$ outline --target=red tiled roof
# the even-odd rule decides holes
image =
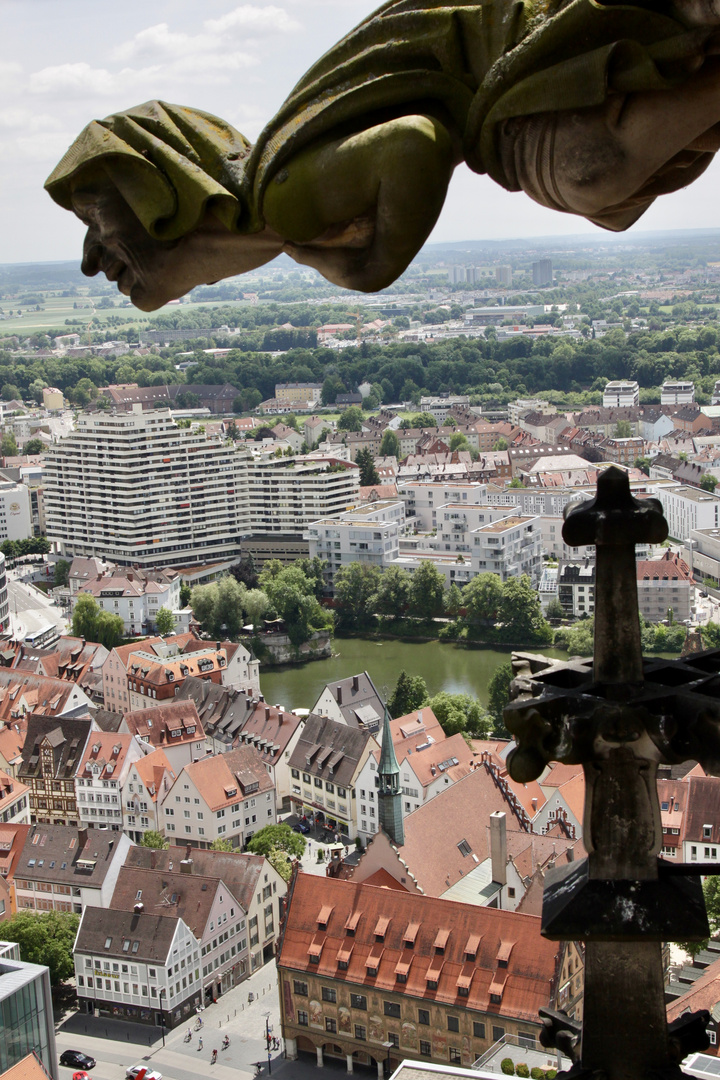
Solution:
[[[458,903],[364,884],[299,874],[292,890],[277,963],[279,970],[303,971],[357,985],[537,1023],[537,1009],[553,1001],[560,946],[540,937],[540,919],[534,916]],[[407,926],[415,921],[420,926],[410,955],[403,942]],[[353,946],[347,969],[338,968],[338,955],[350,941]],[[471,964],[466,955],[466,944],[471,936],[479,938],[475,960]],[[349,938],[345,927],[351,914],[360,912],[353,938]],[[324,929],[318,919],[322,907],[333,908]],[[399,984],[396,977],[399,963],[407,970],[407,981]],[[508,953],[507,967],[500,967],[499,954]],[[469,991],[467,997],[458,994],[463,982]],[[490,1000],[490,993],[500,995],[500,1002]],[[437,980],[437,987],[429,986],[429,980]],[[313,955],[319,958],[318,963],[310,963]],[[379,932],[380,920],[387,924]],[[378,931],[384,938],[377,942]]]

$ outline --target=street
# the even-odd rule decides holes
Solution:
[[[22,640],[27,633],[36,631],[49,622],[54,623],[62,634],[67,630],[67,621],[61,608],[30,583],[33,572],[31,568],[7,570],[7,583],[11,628],[15,638]]]

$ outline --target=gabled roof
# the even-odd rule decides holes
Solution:
[[[686,825],[683,839],[693,842],[705,840],[714,844],[720,843],[720,780],[713,776],[690,775],[687,781],[689,788],[687,801]],[[710,826],[710,833],[706,836],[706,826]]]
[[[669,1004],[667,1008],[667,1016],[668,1022],[672,1022],[686,1012],[692,1012],[703,1009],[708,1010],[712,1015],[720,1002],[720,959],[710,964],[689,990]],[[711,1047],[707,1052],[713,1052]]]
[[[133,763],[132,770],[137,773],[145,788],[147,793],[154,803],[163,793],[163,782],[166,775],[168,780],[167,791],[177,777],[163,749],[158,749]],[[128,794],[124,793],[125,797],[129,798]]]
[[[137,914],[131,912],[87,906],[83,912],[74,951],[119,959],[130,959],[166,964],[179,921],[177,915]],[[127,949],[123,948],[125,941],[130,943]]]
[[[329,691],[337,704],[347,724],[353,727],[357,727],[363,724],[367,727],[368,720],[358,718],[358,711],[369,705],[377,719],[373,717],[371,730],[378,730],[384,713],[384,704],[368,672],[363,672],[335,682],[327,684],[325,689]],[[311,710],[315,712],[320,702],[319,698]]]
[[[16,867],[28,835],[33,827],[26,824],[12,824],[8,823],[0,825],[0,875],[10,881],[13,879]]]
[[[378,744],[368,731],[352,727],[337,721],[310,714],[290,759],[290,766],[346,787],[352,780],[366,747],[370,744],[375,749]]]
[[[69,826],[40,824],[33,826],[14,869],[14,876],[38,882],[56,882],[78,886],[100,888],[120,848],[121,833],[108,830],[90,829],[79,829]]]
[[[180,872],[179,864],[171,861],[174,870],[143,869],[127,866],[121,868],[110,905],[114,909],[133,911],[136,903],[141,902],[147,915],[170,915],[180,917],[199,940],[204,936],[215,897],[222,883],[219,878]]]
[[[22,761],[18,769],[18,776],[25,779],[43,776],[43,750],[51,750],[52,777],[58,780],[65,779],[72,779],[76,776],[84,753],[87,740],[91,732],[92,722],[88,719],[76,719],[62,716],[52,717],[32,715],[28,718],[27,733],[22,753]]]
[[[573,841],[531,834],[521,829],[506,797],[485,768],[477,768],[403,819],[404,844],[398,848],[401,857],[425,894],[440,897],[490,856],[489,820],[492,813],[499,811],[506,813],[508,858],[514,858],[530,847],[534,865],[542,864],[554,857],[560,862],[567,861],[567,851],[575,846]]]
[[[132,735],[100,732],[93,732],[87,743],[77,775],[91,779],[106,780],[112,777],[118,779],[133,740]]]
[[[29,788],[19,780],[0,770],[0,814],[6,810],[22,796],[28,792]]]
[[[210,756],[185,766],[181,775],[191,779],[201,797],[213,812],[234,804],[251,795],[263,794],[274,789],[273,782],[259,754],[254,747],[244,746],[227,752]]]
[[[215,683],[207,679],[200,679],[194,676],[187,676],[175,700],[176,705],[183,701],[193,701],[198,715],[206,733],[214,736],[222,734],[223,741],[233,742],[257,703],[255,698],[241,690]]]
[[[177,868],[182,860],[192,860],[192,871],[209,878],[221,878],[246,913],[249,909],[266,862],[263,856],[237,852],[223,852],[187,847],[172,846],[166,849],[157,851],[138,846],[129,848],[125,863],[125,867],[142,867],[168,871],[171,865]]]
[[[269,764],[274,764],[281,760],[290,741],[299,727],[303,725],[304,719],[295,714],[270,706],[263,702],[258,702],[246,720],[239,734],[240,744],[253,744],[260,754],[263,761]]]
[[[136,735],[144,741],[156,748],[183,745],[204,739],[205,734],[193,701],[175,699],[169,704],[128,712],[123,715],[123,725],[132,735]]]
[[[327,977],[350,984],[509,1017],[536,1023],[538,1009],[552,1000],[561,946],[540,937],[540,921],[537,917],[415,895],[401,891],[299,873],[292,888],[277,961],[279,968]],[[339,968],[338,956],[349,942],[353,950],[342,953],[346,968]],[[408,932],[414,934],[412,951],[404,945]],[[407,981],[397,982],[397,970],[402,970]],[[348,920],[353,924],[353,936],[348,936]],[[461,986],[469,992],[461,997]],[[319,962],[310,963],[313,954]]]

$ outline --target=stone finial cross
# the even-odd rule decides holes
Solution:
[[[631,496],[627,473],[613,466],[601,473],[597,483],[597,496],[589,502],[573,503],[566,506],[563,539],[568,546],[575,547],[595,544],[596,550],[594,678],[596,682],[610,684],[634,683],[642,679],[641,639],[638,614],[635,546],[640,543],[660,543],[667,538],[668,529],[659,500],[652,498],[640,500]]]
[[[526,781],[538,776],[549,760],[581,764],[585,775],[584,842],[589,858],[554,870],[546,876],[542,933],[555,940],[585,940],[585,988],[580,1060],[574,1068],[584,1073],[604,1073],[607,1080],[636,1080],[672,1067],[672,1048],[666,1022],[661,941],[699,938],[707,927],[698,878],[676,878],[671,882],[659,872],[662,829],[656,782],[658,763],[676,759],[680,725],[668,713],[668,697],[644,682],[637,600],[636,543],[662,543],[668,531],[659,501],[633,499],[626,473],[612,466],[600,475],[595,500],[567,507],[563,538],[572,547],[596,545],[595,648],[592,678],[583,662],[548,666],[515,686],[524,694],[505,709],[505,722],[518,744],[507,760],[512,777]],[[560,1014],[545,1020],[562,1029]],[[529,666],[541,659],[528,657]]]

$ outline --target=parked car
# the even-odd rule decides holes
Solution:
[[[145,1066],[137,1065],[133,1067],[129,1067],[126,1071],[126,1077],[130,1080],[136,1080],[140,1073],[144,1071],[144,1080],[162,1080],[162,1074]]]
[[[66,1050],[61,1055],[59,1060],[62,1065],[86,1071],[95,1068],[96,1064],[95,1059],[81,1052],[73,1050]]]
[[[307,834],[311,831],[308,825],[307,825],[302,822],[299,822],[292,827],[294,832],[295,831],[303,834]]]
[[[92,1080],[89,1074],[85,1071],[81,1070],[73,1073],[72,1080]]]

